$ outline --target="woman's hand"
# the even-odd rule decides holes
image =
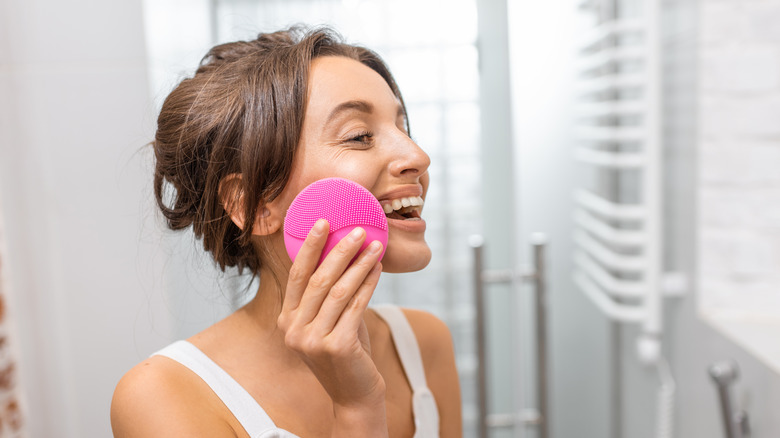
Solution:
[[[321,219],[315,225],[307,237],[291,268],[281,313],[277,323],[284,332],[286,345],[299,354],[323,386],[333,401],[336,420],[334,435],[350,432],[350,437],[359,432],[364,436],[379,436],[387,434],[385,407],[385,383],[371,358],[368,333],[363,317],[382,270],[379,260],[382,248],[380,242],[373,242],[350,264],[362,245],[366,235],[363,229],[357,228],[338,243],[318,267],[317,265],[328,235],[328,222]]]

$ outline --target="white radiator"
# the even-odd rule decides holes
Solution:
[[[574,197],[575,282],[603,313],[615,321],[640,324],[643,329],[638,344],[640,358],[647,363],[655,363],[660,356],[660,338],[662,330],[662,299],[664,292],[664,275],[662,263],[663,224],[662,217],[662,154],[660,108],[661,76],[659,45],[658,0],[642,0],[637,5],[639,9],[633,18],[615,18],[623,15],[607,9],[611,3],[593,0],[581,6],[593,14],[593,28],[581,38],[578,68],[576,145],[573,156],[581,163],[582,173]]]

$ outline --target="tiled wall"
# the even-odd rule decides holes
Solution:
[[[780,318],[780,0],[748,1],[705,0],[701,2],[699,69],[699,163],[699,260],[700,310],[731,317],[750,316]]]

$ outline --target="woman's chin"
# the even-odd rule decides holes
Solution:
[[[408,245],[402,248],[393,245],[389,241],[387,250],[381,262],[383,267],[383,272],[392,273],[398,273],[413,272],[421,270],[429,264],[432,255],[430,249],[427,244],[423,242],[412,245]]]

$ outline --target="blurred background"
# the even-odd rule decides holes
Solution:
[[[148,0],[100,1],[0,0],[0,437],[110,437],[109,408],[114,385],[129,368],[168,343],[195,334],[249,299],[255,288],[233,272],[219,273],[189,233],[167,232],[153,202],[151,142],[158,106],[178,81],[190,74],[210,46],[299,23],[332,25],[350,41],[375,49],[388,62],[407,101],[413,138],[431,155],[431,185],[424,212],[434,259],[422,273],[383,276],[374,300],[425,309],[441,317],[453,331],[463,394],[465,436],[564,438],[735,437],[780,437],[780,206],[780,0],[516,0]]]

